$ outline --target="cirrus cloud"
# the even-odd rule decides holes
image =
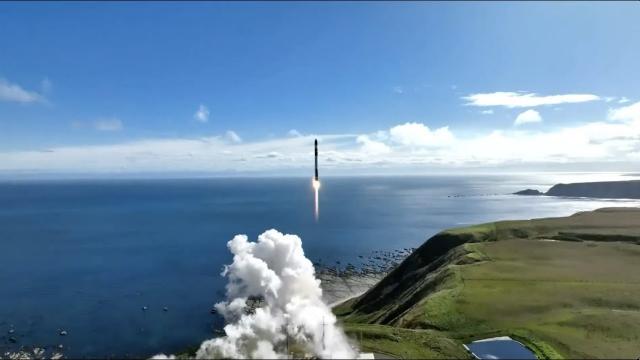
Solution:
[[[29,103],[40,102],[44,101],[44,97],[40,94],[36,92],[26,90],[20,86],[16,84],[11,83],[5,79],[0,78],[0,100],[2,101],[24,103]]]
[[[569,103],[579,103],[600,100],[599,96],[591,94],[569,94],[541,96],[534,93],[512,92],[495,92],[491,93],[483,93],[471,94],[462,98],[467,101],[466,105],[483,107],[498,106],[511,108],[524,107],[534,107],[546,105],[555,105]]]

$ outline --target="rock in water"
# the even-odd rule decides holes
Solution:
[[[531,189],[527,189],[525,190],[519,191],[512,194],[519,195],[536,196],[540,195],[544,195],[545,194],[539,191],[540,190]]]

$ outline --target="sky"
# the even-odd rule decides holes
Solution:
[[[299,175],[313,172],[313,138],[320,141],[321,174],[375,173],[422,174],[434,172],[567,170],[572,171],[639,171],[640,148],[640,3],[636,2],[521,2],[329,2],[90,2],[0,2],[0,174],[214,174]]]

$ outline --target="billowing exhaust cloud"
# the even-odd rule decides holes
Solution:
[[[224,328],[225,336],[204,341],[197,352],[196,358],[286,358],[289,344],[321,358],[353,358],[359,355],[348,341],[343,331],[336,325],[336,319],[331,310],[322,300],[322,291],[311,261],[304,256],[301,239],[295,235],[285,235],[273,229],[262,233],[256,242],[250,242],[246,235],[238,235],[226,244],[234,256],[232,265],[226,266],[222,274],[228,278],[226,289],[226,301],[216,304],[216,308],[224,317],[227,324]],[[247,312],[247,304],[260,298],[260,306]]]

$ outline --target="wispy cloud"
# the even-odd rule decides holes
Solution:
[[[524,124],[533,123],[537,123],[542,122],[542,118],[537,110],[530,109],[518,114],[514,122],[514,126],[519,126]]]
[[[299,132],[299,131],[295,129],[292,129],[288,131],[287,135],[291,137],[299,137],[303,135]]]
[[[96,130],[101,131],[119,131],[123,129],[123,124],[121,120],[116,118],[107,118],[105,119],[100,119],[96,120],[93,124]]]
[[[229,142],[234,143],[240,143],[242,142],[242,138],[235,132],[231,130],[230,130],[225,133],[225,137]]]
[[[487,109],[489,110],[483,110],[482,109],[481,114],[486,115],[490,115],[494,113],[495,112],[491,109]]]
[[[124,126],[122,121],[119,119],[114,117],[112,118],[102,118],[90,121],[75,121],[71,124],[73,128],[80,129],[86,128],[93,129],[99,131],[104,131],[108,132],[113,131],[118,131],[122,130]]]
[[[209,118],[210,112],[207,106],[200,104],[197,110],[194,115],[194,119],[199,122],[205,123],[208,122]]]
[[[14,102],[23,103],[27,103],[42,102],[45,100],[42,95],[34,91],[30,91],[26,90],[17,84],[11,83],[5,79],[0,78],[0,101]]]
[[[403,87],[401,86],[394,86],[392,90],[393,90],[394,93],[399,94],[403,94],[405,91]]]
[[[640,102],[633,103],[635,104],[610,110],[608,116],[610,120],[619,121],[636,121],[640,122]]]
[[[579,103],[600,100],[599,96],[591,94],[571,94],[557,95],[541,96],[534,93],[512,92],[495,92],[493,93],[483,93],[471,94],[462,98],[467,101],[466,105],[483,107],[498,106],[511,108],[524,107],[534,107],[546,105],[553,105],[569,103]]]
[[[617,103],[622,104],[630,102],[630,100],[628,98],[624,97],[621,98],[617,101],[619,102]]]

